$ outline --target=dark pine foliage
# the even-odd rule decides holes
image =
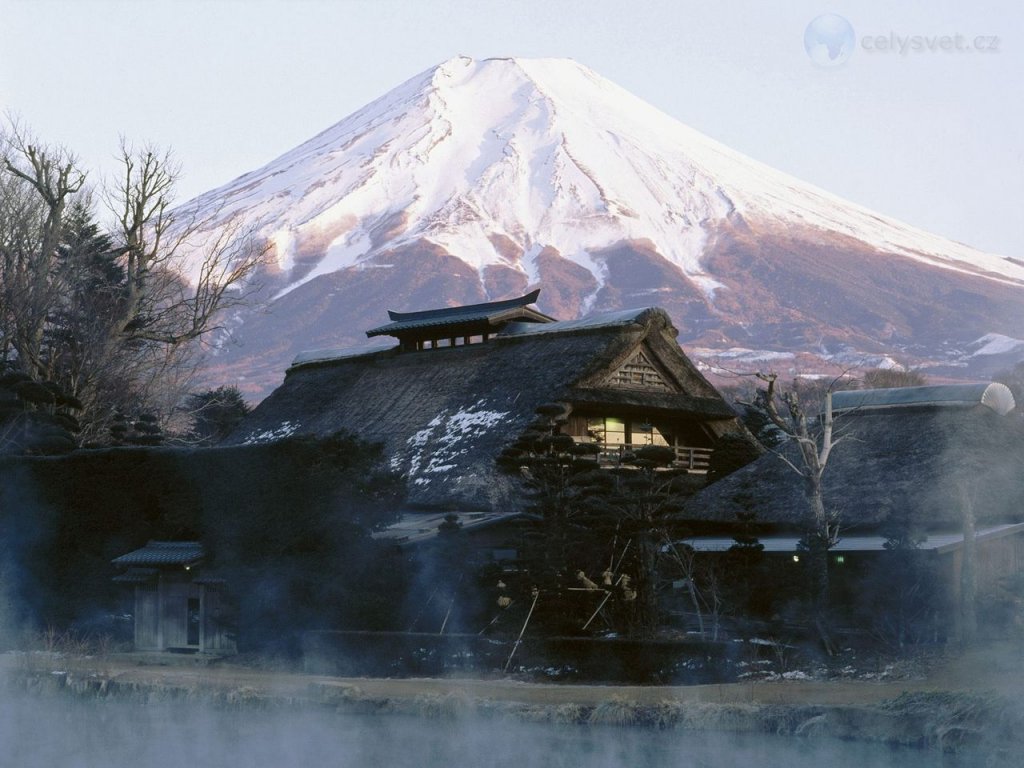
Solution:
[[[215,445],[225,438],[232,432],[251,410],[240,390],[234,386],[222,386],[204,392],[191,395],[188,399],[186,408],[191,414],[191,423],[188,435],[189,442],[203,446]]]
[[[600,467],[596,447],[560,433],[563,420],[561,406],[540,407],[535,425],[498,459],[502,467],[521,476],[527,491],[530,511],[541,520],[534,543],[525,554],[526,573],[518,587],[518,602],[529,605],[528,592],[539,587],[538,621],[548,633],[579,633],[597,606],[603,605],[600,620],[589,629],[612,629],[637,638],[653,637],[659,622],[656,594],[660,545],[670,533],[671,521],[685,499],[703,485],[705,480],[668,467],[675,458],[673,449],[650,445],[622,457],[618,467]]]
[[[116,611],[128,594],[111,580],[116,573],[110,561],[152,540],[200,540],[208,553],[207,572],[224,578],[238,609],[239,648],[296,649],[303,630],[398,628],[393,596],[405,590],[403,565],[389,548],[369,538],[372,531],[388,523],[401,502],[405,483],[385,468],[380,448],[343,434],[322,439],[290,439],[261,445],[195,450],[133,447],[75,452],[65,457],[44,459],[0,458],[0,528],[12,599],[26,625],[63,627]]]
[[[7,362],[0,362],[0,455],[62,455],[74,449],[79,425],[75,415],[80,408],[80,403],[53,381],[35,381]]]

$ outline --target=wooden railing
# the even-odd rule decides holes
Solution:
[[[676,452],[676,459],[672,467],[686,469],[691,472],[705,473],[709,470],[710,458],[713,452],[712,448],[699,447],[669,446]],[[618,464],[625,453],[631,452],[646,446],[638,444],[599,444],[601,448],[598,458],[601,463],[608,464]]]

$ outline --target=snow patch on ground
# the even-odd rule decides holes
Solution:
[[[744,362],[767,362],[794,359],[794,353],[763,350],[756,350],[739,347],[733,347],[726,349],[719,349],[696,347],[691,350],[692,354],[705,360],[709,360],[714,358]]]
[[[1011,353],[1017,351],[1024,346],[1024,340],[1018,339],[995,333],[989,333],[973,342],[970,346],[978,346],[978,348],[971,353],[971,356],[996,355]]]
[[[819,356],[823,359],[848,368],[865,369],[879,369],[899,371],[907,370],[904,366],[890,356],[864,352],[856,349],[846,348],[836,353],[822,352]]]

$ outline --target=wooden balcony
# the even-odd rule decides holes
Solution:
[[[676,453],[676,459],[671,466],[677,469],[685,469],[690,472],[705,474],[708,470],[713,449],[704,447],[670,446]],[[641,444],[599,444],[601,448],[598,458],[602,465],[616,465],[620,463],[623,455],[646,446]]]

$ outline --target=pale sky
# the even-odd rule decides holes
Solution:
[[[178,198],[183,201],[267,163],[405,80],[455,55],[573,58],[690,126],[756,159],[872,209],[982,249],[1024,259],[1024,149],[1024,5],[1017,0],[978,3],[910,0],[746,2],[586,0],[199,0],[0,0],[0,107],[23,120],[43,141],[67,145],[98,175],[111,172],[119,136],[172,148],[184,168]],[[844,16],[855,30],[855,51],[844,65],[826,69],[812,64],[802,44],[808,22],[826,12]],[[932,38],[961,36],[969,50],[877,51],[877,38]]]

